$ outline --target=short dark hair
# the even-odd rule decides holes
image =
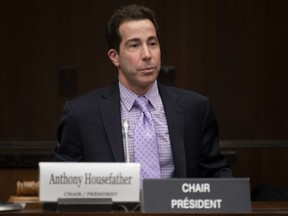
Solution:
[[[158,27],[155,14],[152,10],[147,7],[139,5],[133,4],[129,5],[125,5],[115,10],[111,18],[107,24],[106,33],[106,39],[108,47],[108,49],[115,49],[118,53],[119,51],[119,46],[122,40],[121,36],[119,32],[119,28],[122,23],[126,21],[135,20],[139,20],[148,19],[154,24],[156,31],[157,37],[159,36]]]

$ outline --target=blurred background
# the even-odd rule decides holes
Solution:
[[[268,184],[283,188],[288,187],[287,165],[288,161],[288,85],[288,0],[282,0],[117,0],[0,0],[0,189],[0,201],[6,200],[8,196],[14,193],[16,180],[38,180],[38,162],[50,159],[53,149],[57,143],[56,133],[64,103],[68,100],[97,88],[112,84],[117,79],[115,70],[108,59],[105,37],[106,24],[113,10],[123,4],[134,3],[146,5],[155,11],[160,25],[160,38],[162,53],[162,68],[159,81],[172,85],[193,90],[210,98],[219,122],[221,148],[228,158],[235,177],[250,177],[251,188]]]

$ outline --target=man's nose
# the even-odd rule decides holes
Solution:
[[[141,55],[142,53],[142,57],[144,60],[151,59],[151,51],[147,45],[146,45],[142,47],[142,52]]]

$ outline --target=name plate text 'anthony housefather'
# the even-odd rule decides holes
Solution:
[[[113,202],[139,202],[140,198],[140,164],[134,163],[78,163],[70,162],[66,163],[62,162],[39,162],[40,176],[40,186],[39,195],[40,201],[47,202],[56,202],[60,198],[67,198],[65,199],[75,198],[79,199],[84,198],[88,198],[92,199],[96,198],[111,198]]]
[[[250,187],[248,178],[227,178],[221,179],[216,178],[210,179],[212,178],[199,179],[195,178],[195,179],[151,179],[144,179],[143,186],[142,212],[167,212],[172,213],[179,212],[186,213],[184,212],[209,213],[228,213],[226,212],[235,213],[244,213],[251,212]]]

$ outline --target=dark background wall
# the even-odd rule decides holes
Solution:
[[[55,133],[63,105],[68,98],[60,94],[63,89],[71,87],[76,89],[69,95],[73,97],[113,82],[116,74],[106,55],[107,51],[105,41],[105,25],[112,11],[121,4],[135,2],[147,5],[156,11],[160,26],[163,65],[175,65],[175,85],[182,87],[192,89],[210,97],[219,120],[221,139],[288,139],[288,102],[286,83],[288,79],[287,71],[288,41],[288,0],[190,0],[124,1],[110,0],[106,1],[84,0],[26,0],[0,0],[0,6],[0,46],[0,95],[1,99],[0,114],[0,140],[55,140]],[[72,67],[66,74],[62,67]]]
[[[194,90],[209,97],[214,107],[219,123],[221,140],[270,140],[274,141],[288,140],[288,98],[287,94],[288,68],[288,1],[284,0],[141,0],[135,1],[115,0],[99,1],[93,0],[0,0],[0,143],[44,142],[49,141],[56,142],[56,130],[65,101],[94,89],[114,82],[117,75],[107,57],[107,50],[105,40],[105,25],[113,10],[120,5],[133,2],[149,6],[156,12],[160,26],[162,55],[162,65],[175,66],[175,85],[181,87]],[[242,152],[241,167],[235,171],[237,175],[251,175],[245,171],[248,167],[252,174],[257,170],[267,168],[269,154],[247,150]],[[273,153],[271,160],[286,165],[284,151],[280,149],[281,159],[277,161],[278,153]],[[256,168],[254,161],[248,161],[244,158],[260,161]],[[261,179],[267,173],[258,175],[255,179]],[[280,182],[288,182],[287,176]],[[278,182],[273,178],[271,182]],[[260,162],[265,159],[265,164]]]

